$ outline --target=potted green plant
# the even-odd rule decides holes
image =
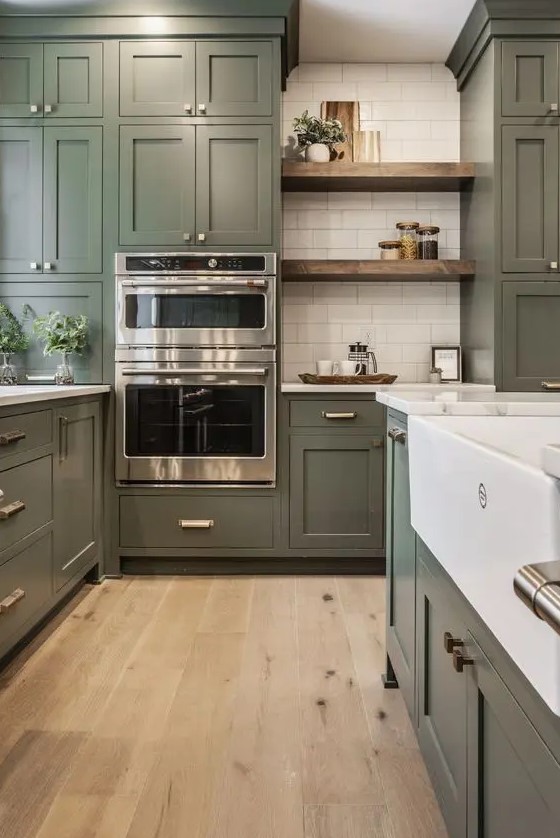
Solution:
[[[310,116],[307,109],[301,116],[293,120],[293,130],[298,140],[298,147],[305,149],[305,158],[307,162],[329,162],[331,155],[331,151],[335,145],[346,141],[346,136],[341,122],[336,119],[324,119],[314,116]]]
[[[67,359],[71,354],[81,355],[87,346],[88,328],[88,318],[84,315],[64,315],[57,311],[36,318],[33,324],[33,329],[39,340],[44,343],[43,355],[48,356],[58,353],[62,354],[62,362],[57,367],[55,378],[55,384],[66,385],[74,384],[74,372]]]
[[[0,302],[0,353],[2,356],[2,364],[0,368],[0,385],[12,385],[17,384],[17,374],[11,360],[13,354],[25,351],[29,345],[29,337],[25,334],[22,323],[19,321],[6,304]],[[25,317],[27,307],[24,307],[23,313],[23,317]]]

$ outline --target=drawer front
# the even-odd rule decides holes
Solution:
[[[10,455],[23,453],[48,444],[52,443],[52,411],[46,410],[31,413],[9,416],[0,418],[0,461]]]
[[[273,498],[237,497],[228,498],[220,497],[187,498],[148,497],[122,497],[120,503],[120,545],[124,548],[175,548],[179,549],[230,548],[269,548],[273,546]]]
[[[49,533],[0,568],[0,649],[2,654],[7,651],[6,644],[37,611],[48,601],[52,594],[52,551],[51,534]]]
[[[319,399],[311,401],[302,401],[292,400],[290,406],[290,427],[319,427],[332,429],[341,428],[348,430],[355,428],[370,428],[374,426],[382,426],[385,420],[384,407],[373,400],[373,394],[372,401]]]
[[[52,520],[52,457],[47,456],[26,464],[6,470],[0,474],[0,490],[4,493],[0,500],[0,553],[39,528]]]

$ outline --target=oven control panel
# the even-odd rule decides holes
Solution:
[[[163,254],[161,255],[129,255],[125,257],[125,269],[127,273],[195,273],[200,274],[223,273],[229,274],[242,273],[267,273],[267,257],[259,255],[217,255]]]

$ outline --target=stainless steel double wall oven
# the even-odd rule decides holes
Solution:
[[[131,483],[275,484],[276,470],[276,254],[210,254],[174,253],[150,254],[133,253],[116,255],[117,335],[116,362],[117,426],[116,480]]]

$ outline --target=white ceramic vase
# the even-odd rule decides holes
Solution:
[[[322,163],[326,163],[330,161],[330,149],[326,144],[315,143],[306,147],[305,154],[305,158],[306,162]]]

